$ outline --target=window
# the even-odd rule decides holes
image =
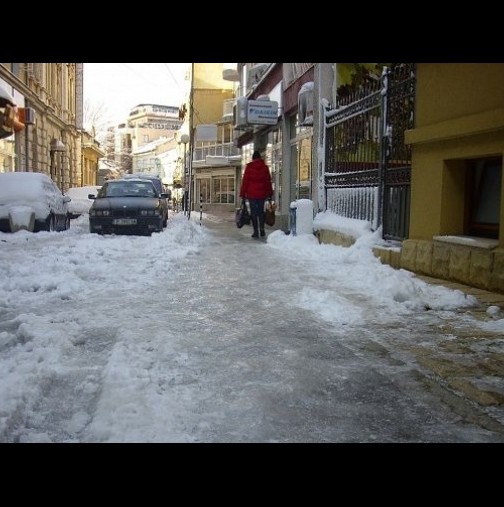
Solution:
[[[213,188],[213,203],[231,204],[235,203],[235,180],[233,176],[219,176],[212,178]]]
[[[13,134],[0,140],[0,172],[9,172],[14,170],[15,164],[16,155],[15,150],[15,137],[14,132]],[[0,78],[0,87],[13,96],[14,89],[7,82]],[[12,65],[10,64],[1,64],[4,65]]]
[[[279,207],[281,206],[281,191],[282,169],[282,133],[281,124],[278,127],[268,133],[268,142],[266,154],[266,162],[269,166],[272,178],[272,182],[274,191],[274,199],[276,200]]]
[[[467,162],[466,197],[466,219],[465,232],[469,235],[492,238],[498,239],[499,234],[500,214],[500,205],[502,170],[502,157],[490,158],[471,160]]]
[[[312,127],[300,127],[297,122],[297,114],[291,117],[289,123],[290,145],[291,183],[291,191],[290,195],[298,199],[311,199],[312,173]]]
[[[200,203],[200,198],[202,203],[210,203],[210,178],[202,178],[197,180],[197,188],[196,202]]]
[[[312,162],[312,140],[310,136],[303,139],[299,139],[298,148],[298,153],[299,159],[298,159],[297,198],[300,199],[311,199]]]

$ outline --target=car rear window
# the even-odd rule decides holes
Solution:
[[[159,194],[163,192],[162,187],[162,183],[160,178],[154,175],[151,176],[143,174],[138,174],[132,173],[134,174],[127,175],[124,177],[128,179],[131,178],[138,178],[147,180],[152,182],[158,193]]]
[[[132,180],[130,181],[124,181],[110,182],[99,192],[99,197],[156,197],[157,194],[152,182],[145,180]]]

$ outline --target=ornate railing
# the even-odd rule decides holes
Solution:
[[[369,220],[375,229],[383,225],[383,238],[400,240],[408,238],[410,191],[411,157],[410,147],[404,144],[404,131],[413,127],[415,90],[415,64],[393,64],[390,68],[385,67],[381,79],[364,83],[352,90],[345,90],[345,94],[338,98],[334,108],[328,108],[325,113],[326,129],[326,144],[324,181],[326,209],[333,211],[346,217]]]

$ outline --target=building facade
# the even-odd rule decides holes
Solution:
[[[11,138],[0,140],[0,171],[39,171],[50,175],[62,191],[77,185],[82,179],[82,161],[80,149],[82,125],[82,79],[83,67],[81,63],[0,63],[0,85],[13,96],[18,106],[31,109],[34,113],[34,118],[22,131],[18,132]]]
[[[208,212],[217,209],[235,210],[241,175],[241,156],[233,141],[232,105],[235,97],[236,85],[234,80],[224,79],[224,63],[193,63],[189,72],[190,82],[186,100],[180,110],[184,122],[178,139],[182,151],[181,161],[185,159],[187,168],[182,185],[189,197],[192,209],[201,209]]]
[[[168,139],[175,137],[183,123],[179,116],[179,107],[156,104],[139,104],[132,108],[126,121],[116,126],[107,128],[105,150],[108,161],[115,164],[122,173],[130,173],[135,171],[133,153],[139,155],[144,147],[163,138]]]
[[[414,128],[406,132],[406,140],[412,147],[412,168],[410,230],[409,238],[402,245],[400,265],[413,271],[486,289],[504,292],[504,187],[502,183],[502,164],[504,145],[504,63],[474,63],[434,64],[417,64],[416,119]]]
[[[235,133],[237,145],[242,149],[242,166],[250,161],[254,150],[260,151],[271,171],[274,190],[274,199],[277,204],[277,224],[284,229],[289,229],[290,207],[291,202],[297,199],[313,199],[317,180],[316,175],[313,170],[313,101],[314,63],[238,63],[240,78],[240,95],[247,106],[247,122],[243,124],[238,123]],[[256,124],[248,118],[251,104],[267,104],[268,101],[274,104],[273,109],[278,108],[277,118],[266,125]]]
[[[183,123],[179,118],[179,107],[156,104],[139,104],[131,109],[126,125],[131,139],[131,151],[134,152],[143,146],[159,139],[162,137],[169,138],[173,138]]]
[[[390,241],[390,248],[377,248],[375,252],[384,262],[419,273],[464,283],[484,289],[504,292],[504,245],[502,163],[504,140],[504,64],[317,63],[313,64],[238,64],[240,83],[237,101],[242,97],[249,101],[260,99],[277,100],[280,106],[277,125],[264,126],[241,124],[235,116],[235,138],[245,164],[255,148],[261,151],[272,169],[279,210],[278,222],[282,228],[289,228],[289,205],[294,199],[307,198],[314,201],[314,212],[329,210],[346,217],[370,221],[374,229],[381,228],[383,239]],[[321,241],[344,243],[349,239],[331,231],[318,231]],[[280,96],[275,92],[280,84]]]
[[[174,183],[174,174],[176,173],[177,159],[177,138],[174,136],[169,138],[162,137],[137,149],[138,150],[132,152],[132,172],[135,173],[141,172],[159,176],[163,183],[172,190]]]
[[[81,162],[81,170],[77,176],[76,186],[93,186],[98,185],[98,176],[99,160],[105,156],[105,152],[100,147],[99,143],[94,139],[92,135],[85,131],[82,131],[80,140]]]

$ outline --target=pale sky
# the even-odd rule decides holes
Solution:
[[[346,231],[357,239],[351,248],[319,243],[311,232],[294,236],[268,228],[266,241],[250,239],[251,227],[247,225],[232,235],[219,234],[198,222],[201,214],[193,212],[189,221],[183,214],[172,214],[165,230],[150,237],[90,235],[87,214],[73,220],[67,232],[32,232],[0,233],[0,442],[55,442],[376,441],[488,441],[493,438],[466,425],[457,427],[427,411],[427,420],[411,418],[424,394],[406,392],[412,399],[396,401],[397,391],[387,401],[395,422],[387,422],[372,401],[361,409],[370,423],[355,434],[350,407],[327,418],[338,423],[320,425],[318,434],[312,431],[311,422],[317,415],[312,393],[324,390],[328,398],[330,385],[357,372],[389,371],[390,378],[398,378],[397,362],[370,365],[362,361],[367,336],[392,354],[410,344],[436,349],[454,338],[442,329],[455,320],[464,333],[478,327],[489,333],[486,342],[476,341],[470,355],[485,347],[498,347],[504,328],[502,314],[483,322],[460,311],[478,303],[473,297],[441,286],[427,284],[411,272],[384,265],[372,254],[372,246],[380,242],[380,233],[372,232],[369,223],[340,217],[329,212],[317,215],[314,226]],[[325,347],[343,345],[348,354],[343,365],[316,354],[322,340],[327,340]],[[285,425],[273,416],[284,405],[286,420],[297,424]],[[400,370],[417,369],[411,358],[403,356]],[[203,213],[204,222],[219,219]],[[300,339],[295,329],[307,329]]]
[[[153,103],[179,107],[184,99],[185,82],[184,78],[188,63],[84,63],[84,104],[87,101],[96,107],[103,105],[108,119],[113,124],[125,121],[131,109],[139,103]]]

